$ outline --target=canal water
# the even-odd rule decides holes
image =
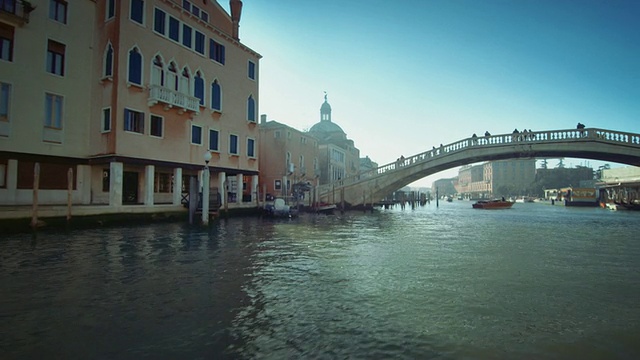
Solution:
[[[308,214],[292,220],[236,218],[213,223],[209,230],[177,223],[51,233],[0,236],[0,358],[183,359],[502,359],[525,358],[566,359],[640,359],[640,237],[638,233],[640,213],[519,203],[509,210],[473,210],[468,200],[416,208],[381,210],[372,213],[352,212],[330,216]]]

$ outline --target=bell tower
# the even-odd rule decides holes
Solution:
[[[321,115],[321,121],[327,121],[331,122],[331,107],[327,101],[327,94],[325,90],[324,95],[324,102],[321,107],[320,111]]]

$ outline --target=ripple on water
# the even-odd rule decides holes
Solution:
[[[640,336],[640,311],[636,304],[640,294],[640,244],[631,235],[640,214],[522,204],[506,211],[476,211],[466,202],[454,202],[410,210],[383,210],[372,213],[347,213],[334,216],[305,216],[289,221],[267,221],[253,217],[216,222],[209,230],[175,224],[86,230],[32,237],[16,235],[0,243],[1,316],[3,321],[0,348],[10,358],[58,357],[115,358],[147,357],[196,358],[419,358],[449,359],[472,358],[637,358],[640,350],[635,340]]]

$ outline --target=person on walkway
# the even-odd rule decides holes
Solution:
[[[475,145],[477,144],[477,135],[474,133],[473,132],[472,139],[472,144]]]

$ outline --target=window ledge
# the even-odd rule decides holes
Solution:
[[[143,85],[138,84],[129,82],[128,80],[126,84],[127,88],[133,87],[141,89],[144,89]]]

